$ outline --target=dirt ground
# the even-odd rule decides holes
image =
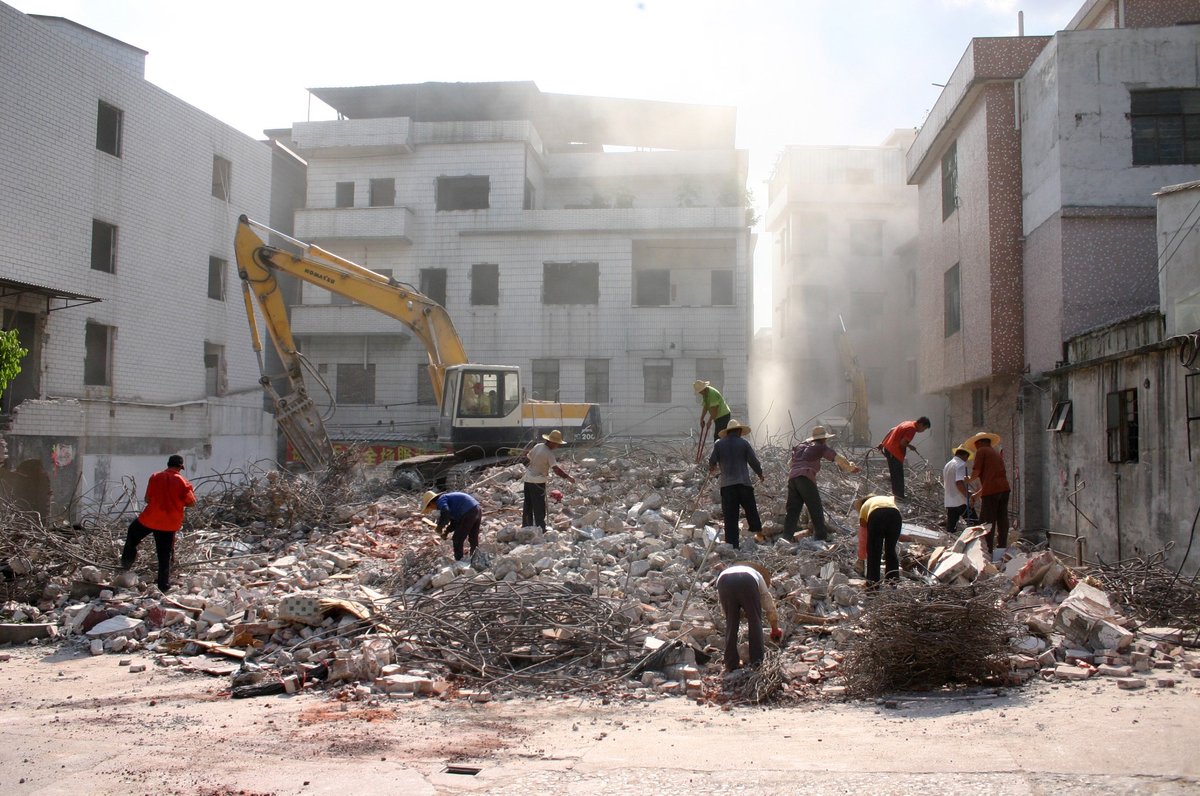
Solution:
[[[808,793],[1169,794],[1200,793],[1200,764],[1194,750],[1200,723],[1200,680],[1175,674],[1176,687],[1127,692],[1105,679],[1076,684],[1035,683],[1022,689],[971,692],[961,696],[899,695],[894,708],[874,703],[817,703],[799,707],[722,709],[674,698],[647,703],[568,699],[519,699],[486,703],[385,700],[380,707],[332,701],[321,693],[229,700],[226,679],[157,668],[150,657],[131,657],[147,670],[135,674],[115,655],[95,656],[44,646],[0,648],[0,719],[0,794],[200,794],[207,796],[286,794],[620,794],[710,792],[801,794]],[[480,769],[476,775],[449,772],[455,765]]]

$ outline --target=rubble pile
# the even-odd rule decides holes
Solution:
[[[1002,586],[993,579],[966,586],[939,585],[879,590],[870,597],[864,609],[864,616],[849,647],[842,669],[848,694],[868,699],[894,690],[929,690],[946,685],[997,682],[1009,671],[1009,640],[1013,633],[1012,623],[1003,602]]]
[[[163,596],[152,588],[154,553],[144,550],[133,573],[114,568],[134,502],[123,513],[110,506],[75,529],[46,529],[39,520],[0,505],[7,527],[20,529],[2,549],[14,573],[0,619],[40,623],[97,654],[143,651],[159,665],[229,676],[234,697],[297,691],[322,682],[344,699],[399,699],[427,695],[483,701],[525,694],[589,693],[603,698],[654,699],[677,695],[719,704],[862,694],[894,687],[931,687],[944,682],[1021,682],[1038,674],[1049,679],[1183,668],[1200,671],[1200,664],[1181,648],[1182,631],[1162,627],[1153,636],[1089,591],[1072,592],[1085,582],[1051,553],[1011,548],[994,562],[983,552],[981,529],[969,529],[956,540],[916,523],[905,508],[901,584],[865,602],[865,583],[855,570],[857,517],[847,515],[854,496],[886,489],[886,473],[820,476],[830,527],[845,529],[823,544],[805,534],[794,544],[779,538],[786,496],[787,447],[768,445],[758,451],[768,479],[756,487],[765,530],[760,540],[744,533],[739,551],[721,542],[719,492],[691,445],[600,447],[575,452],[563,464],[579,481],[548,507],[549,530],[521,527],[522,466],[497,467],[460,487],[478,497],[485,513],[480,551],[458,563],[416,504],[418,493],[396,491],[384,481],[351,484],[348,471],[303,478],[272,470],[251,473],[239,483],[222,476],[190,514],[178,544],[177,586]],[[786,637],[760,670],[721,677],[724,624],[710,584],[720,568],[741,559],[766,565]],[[910,653],[890,656],[886,683],[861,650],[869,643]],[[1015,632],[994,623],[984,604],[1016,620]],[[920,656],[944,641],[942,671]],[[943,638],[940,624],[964,628]]]
[[[1116,564],[1101,563],[1088,572],[1129,614],[1147,622],[1200,629],[1200,586],[1195,577],[1182,579],[1179,571],[1173,572],[1163,564],[1169,547],[1145,559],[1135,558]]]

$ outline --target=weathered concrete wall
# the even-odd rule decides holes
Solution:
[[[1200,332],[1200,234],[1196,233],[1197,207],[1200,202],[1200,183],[1192,183],[1185,187],[1159,195],[1157,231],[1159,258],[1158,276],[1162,310],[1165,316],[1165,332],[1168,336]]]

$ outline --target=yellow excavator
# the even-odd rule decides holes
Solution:
[[[599,410],[595,404],[526,400],[522,391],[518,366],[470,364],[461,339],[444,307],[407,285],[242,216],[235,237],[235,252],[253,345],[260,366],[260,382],[274,405],[277,422],[299,459],[312,470],[329,465],[334,453],[321,413],[307,391],[303,373],[308,363],[296,346],[276,272],[287,274],[395,318],[424,344],[428,357],[428,370],[440,411],[437,439],[458,461],[492,457],[523,446],[539,434],[558,428],[569,443],[597,441],[601,432]],[[257,304],[284,369],[285,387],[276,390],[276,376],[268,374],[254,308]],[[297,249],[298,254],[266,243],[258,232],[274,237]]]

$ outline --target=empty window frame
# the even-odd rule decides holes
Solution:
[[[1068,400],[1064,400],[1056,403],[1047,427],[1049,431],[1068,433],[1072,432],[1073,428],[1073,422],[1072,401]]]
[[[597,262],[545,262],[543,273],[543,305],[599,305],[599,266]]]
[[[436,211],[454,211],[484,209],[489,207],[490,178],[486,176],[442,176],[437,178],[436,189]]]
[[[985,425],[986,421],[986,408],[989,392],[988,388],[973,388],[971,395],[972,415],[972,425],[976,427],[981,427]]]
[[[395,182],[394,178],[375,178],[370,180],[369,187],[369,206],[374,207],[387,207],[394,206],[396,194],[395,189]]]
[[[499,265],[494,263],[477,263],[472,265],[471,272],[471,280],[470,303],[474,306],[499,306]]]
[[[225,394],[227,390],[226,370],[224,352],[224,346],[206,342],[204,352],[205,383],[207,396],[220,396]]]
[[[941,191],[943,220],[947,219],[955,210],[958,204],[957,149],[956,142],[951,144],[941,161]]]
[[[416,385],[417,383],[417,404],[424,406],[436,406],[435,392],[428,366],[420,363],[417,367]]]
[[[732,269],[718,269],[712,271],[710,280],[711,286],[711,305],[716,306],[734,306],[734,282]]]
[[[584,401],[588,403],[603,404],[609,402],[609,374],[610,364],[608,359],[584,359]]]
[[[1200,163],[1200,88],[1130,91],[1130,115],[1133,165],[1186,164]]]
[[[534,359],[532,363],[532,397],[537,400],[558,401],[560,388],[560,363],[558,359]]]
[[[671,385],[673,377],[673,361],[669,359],[647,359],[643,361],[644,403],[671,403]]]
[[[419,269],[419,291],[423,294],[444,307],[446,306],[447,278],[447,271],[443,268],[436,268],[432,269]]]
[[[98,101],[96,148],[109,154],[120,157],[122,152],[123,111],[118,108],[103,101]]]
[[[536,201],[536,190],[533,184],[526,178],[524,185],[523,210],[531,210],[535,209]]]
[[[113,347],[116,328],[88,320],[85,329],[84,384],[91,386],[110,386],[112,382],[112,369]]]
[[[339,403],[344,404],[370,405],[375,403],[375,363],[364,364],[355,364],[338,363],[336,373],[337,382],[336,391],[336,398]]]
[[[725,377],[723,363],[723,358],[715,357],[698,357],[695,362],[695,379],[709,382],[721,390],[725,390]]]
[[[1114,463],[1136,463],[1139,459],[1139,439],[1137,389],[1126,389],[1108,393],[1106,397],[1106,428],[1108,461]]]
[[[232,163],[227,159],[218,155],[214,155],[212,170],[212,196],[227,202],[231,200]]]
[[[227,261],[221,258],[210,256],[209,259],[208,282],[208,297],[216,300],[225,301],[225,279],[227,271]]]
[[[92,228],[91,255],[91,269],[114,274],[117,254],[118,230],[117,226],[97,219],[93,219]]]
[[[944,337],[949,337],[961,330],[961,298],[960,267],[957,263],[944,273]]]
[[[884,221],[876,219],[858,219],[850,222],[850,249],[852,254],[863,256],[878,256],[883,254],[883,237]]]
[[[353,208],[354,202],[355,183],[351,181],[336,182],[335,191],[335,207],[340,208]]]
[[[635,272],[635,306],[644,307],[668,306],[671,302],[670,270],[666,269],[649,269]]]

